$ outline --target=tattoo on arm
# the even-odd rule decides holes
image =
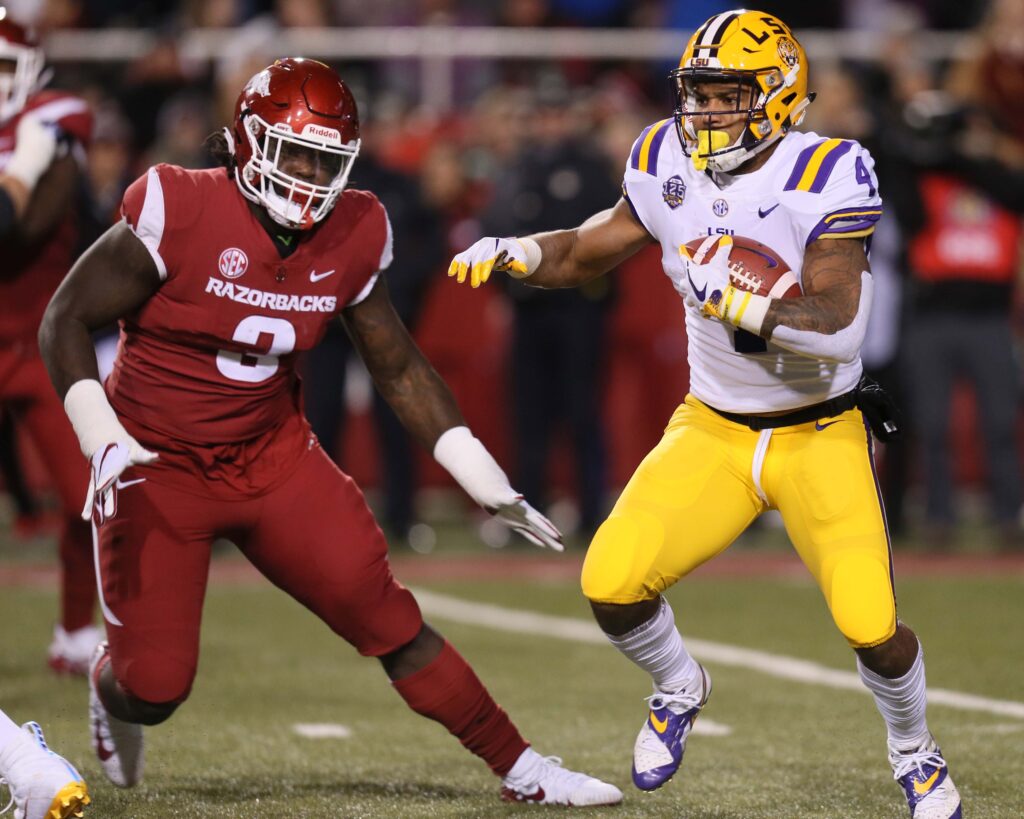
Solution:
[[[466,424],[451,391],[418,348],[392,307],[384,281],[380,279],[369,296],[361,303],[343,311],[343,321],[376,385],[407,430],[428,450],[432,450],[437,438],[449,428]]]
[[[859,305],[862,272],[870,270],[862,239],[820,239],[810,244],[805,253],[802,271],[803,296],[795,299],[774,299],[767,311],[761,333],[763,337],[769,339],[777,326],[782,325],[798,330],[804,330],[831,335],[850,325],[856,316]]]

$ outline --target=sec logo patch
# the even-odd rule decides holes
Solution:
[[[712,208],[714,214],[719,217],[723,217],[727,215],[729,211],[729,206],[726,200],[720,198],[714,201]]]
[[[218,262],[218,268],[220,273],[226,278],[231,279],[235,279],[241,276],[246,272],[249,262],[245,252],[237,248],[228,248],[221,252]]]

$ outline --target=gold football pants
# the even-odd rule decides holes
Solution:
[[[779,509],[792,544],[822,590],[836,625],[853,647],[870,647],[888,640],[895,632],[896,612],[888,537],[872,459],[870,435],[857,408],[832,418],[759,432],[723,418],[690,395],[672,416],[663,438],[639,466],[591,544],[582,572],[582,592],[593,602],[625,604],[651,599],[730,545],[766,509]]]

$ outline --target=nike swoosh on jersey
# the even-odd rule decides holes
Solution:
[[[315,270],[310,272],[309,278],[311,282],[317,282],[335,273],[336,271],[335,269],[331,269],[331,270],[318,274]]]
[[[689,273],[689,269],[687,267],[687,277],[695,296],[698,300],[702,302],[705,300],[705,296],[707,285],[699,289],[698,289]]]
[[[146,481],[146,478],[133,479],[135,480],[123,481],[117,478],[115,485],[118,490],[123,489]]]
[[[837,420],[822,424],[819,420],[815,424],[815,429],[818,431],[822,431],[828,427],[839,422],[838,420]]]
[[[763,219],[768,216],[771,212],[779,206],[779,203],[775,203],[774,205],[766,209],[759,207],[758,212],[759,217]]]

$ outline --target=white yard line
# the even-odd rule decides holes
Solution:
[[[349,738],[352,734],[351,729],[344,725],[332,723],[297,723],[292,726],[293,731],[300,736],[312,739],[340,739]]]
[[[605,645],[608,641],[596,624],[579,619],[554,616],[469,601],[416,588],[415,594],[424,613],[464,624],[481,626],[507,632],[536,635],[578,642]],[[855,672],[832,669],[811,661],[710,641],[686,638],[687,646],[700,660],[745,668],[783,679],[869,694]],[[944,689],[928,688],[928,704],[1024,719],[1024,702],[1001,700]]]

